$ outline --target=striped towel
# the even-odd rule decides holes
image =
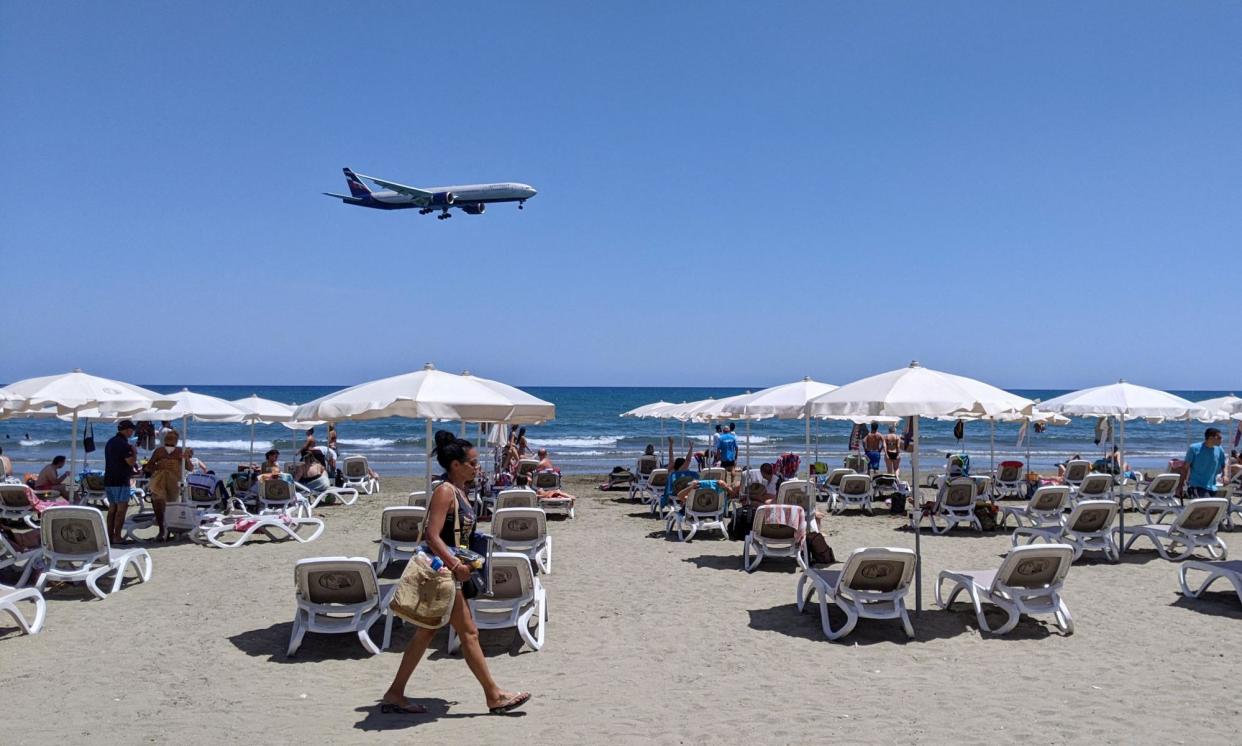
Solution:
[[[765,506],[769,508],[767,523],[786,526],[795,531],[794,541],[801,543],[805,538],[806,526],[806,515],[802,506],[796,505],[780,504]]]

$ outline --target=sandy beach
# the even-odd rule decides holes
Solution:
[[[875,743],[1086,743],[1236,743],[1242,715],[1231,689],[1236,681],[1235,646],[1242,607],[1224,582],[1201,600],[1183,599],[1177,591],[1176,566],[1145,550],[1128,554],[1118,566],[1088,559],[1073,566],[1064,593],[1078,628],[1067,638],[1042,620],[1025,620],[1006,638],[981,637],[966,605],[914,615],[916,640],[907,641],[897,622],[864,622],[841,643],[823,638],[816,612],[799,615],[794,606],[794,564],[772,559],[750,576],[740,571],[741,544],[710,534],[685,544],[663,538],[662,525],[621,493],[596,491],[596,477],[565,480],[581,498],[575,520],[552,519],[553,573],[545,578],[551,619],[545,649],[532,653],[511,630],[482,633],[490,665],[501,686],[535,692],[533,702],[513,717],[488,716],[480,690],[461,658],[444,654],[446,633],[439,634],[407,693],[431,710],[426,716],[381,715],[377,705],[411,630],[398,628],[391,650],[368,656],[354,637],[310,634],[295,658],[284,656],[293,616],[293,563],[304,557],[338,555],[376,557],[380,509],[401,503],[417,479],[386,479],[383,494],[320,510],[328,525],[323,537],[310,544],[255,542],[232,551],[189,544],[151,545],[155,576],[98,602],[79,586],[49,591],[47,625],[39,636],[22,636],[4,620],[0,632],[0,691],[5,692],[5,744],[181,742],[360,743],[402,742],[517,743],[791,743],[818,740]],[[924,536],[924,604],[930,607],[934,577],[940,569],[994,568],[1010,544],[1006,534],[957,531],[948,536]],[[824,522],[838,557],[865,545],[913,546],[913,536],[896,517],[847,514]]]

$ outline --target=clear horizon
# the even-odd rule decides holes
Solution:
[[[0,144],[9,177],[0,182],[0,253],[5,259],[3,378],[12,380],[73,369],[129,380],[266,379],[280,386],[301,378],[358,382],[418,369],[424,362],[530,386],[729,386],[720,380],[748,380],[761,387],[809,376],[840,385],[911,361],[1011,388],[1074,389],[1125,380],[1174,390],[1237,391],[1242,350],[1230,341],[1230,262],[1241,234],[1242,5],[1104,1],[917,5],[725,2],[704,8],[646,2],[606,5],[547,2],[460,8],[436,17],[417,7],[350,8],[323,4],[1,4],[0,96],[7,113]],[[415,186],[517,180],[540,190],[523,211],[503,205],[448,220],[348,207],[319,193],[343,191],[342,166]]]

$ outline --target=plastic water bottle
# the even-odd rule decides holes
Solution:
[[[438,572],[444,565],[443,561],[437,556],[434,556],[431,561],[430,568],[434,571]]]

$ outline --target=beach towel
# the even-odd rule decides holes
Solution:
[[[854,425],[849,442],[849,450],[853,451],[861,449],[862,440],[866,436],[868,429],[864,423],[859,423]]]
[[[794,540],[799,543],[804,540],[806,531],[806,516],[803,507],[798,505],[780,504],[767,506],[771,509],[768,514],[767,523],[785,526],[794,530]]]
[[[797,475],[800,464],[800,457],[792,453],[785,453],[776,459],[774,465],[774,470],[777,474],[786,479],[794,478]]]
[[[1097,419],[1095,427],[1095,435],[1094,442],[1097,446],[1102,442],[1107,442],[1111,443],[1113,440],[1113,430],[1111,417],[1101,417]]]

